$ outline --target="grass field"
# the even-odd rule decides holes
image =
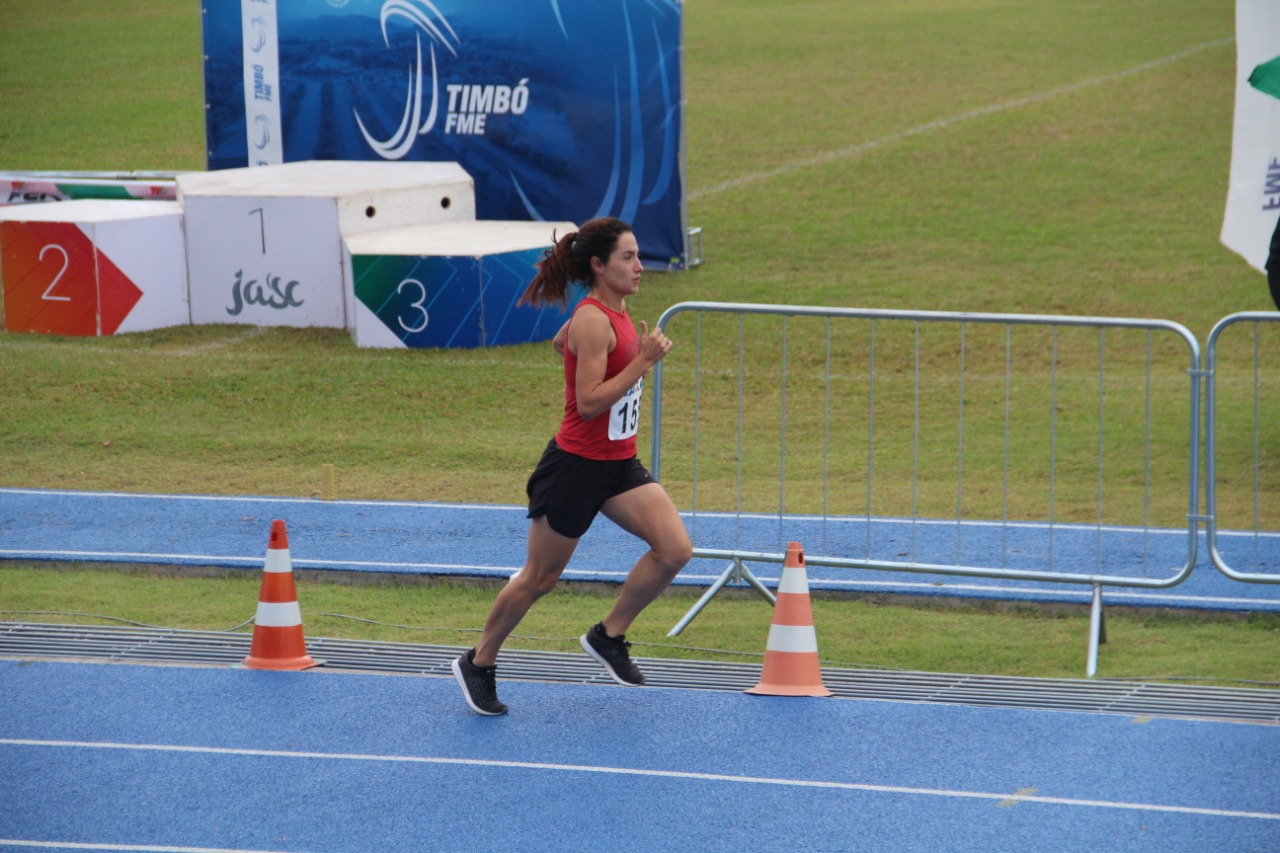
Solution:
[[[1235,311],[1271,309],[1264,279],[1218,242],[1229,167],[1235,56],[1233,6],[1214,0],[1061,4],[1038,0],[870,0],[856,3],[705,0],[684,9],[689,220],[704,231],[706,264],[686,273],[648,276],[630,312],[652,323],[667,306],[689,299],[884,308],[1162,318],[1180,322],[1202,340],[1217,319]],[[205,326],[90,340],[0,334],[0,486],[160,492],[305,496],[319,493],[324,465],[334,465],[341,497],[520,503],[527,471],[558,420],[559,367],[546,345],[478,351],[362,352],[343,331]],[[197,170],[205,167],[200,14],[196,0],[143,0],[128,4],[65,0],[56,9],[0,0],[0,170]],[[1085,629],[1070,618],[976,612],[956,615],[958,652],[924,641],[884,666],[1064,675],[1058,641],[1044,648],[1021,639],[1064,620],[1082,655]],[[1198,638],[1179,660],[1125,659],[1124,675],[1211,676],[1276,681],[1275,621],[1259,619],[1214,626],[1226,639]],[[823,656],[861,661],[860,648],[901,620],[905,634],[936,639],[935,611],[833,602]],[[59,610],[83,575],[48,573],[63,589],[43,587],[24,566],[0,570],[6,609]],[[199,609],[148,618],[149,594],[127,583],[103,593],[94,612],[187,626]],[[478,625],[486,603],[466,600],[449,610],[460,625]],[[1024,661],[1014,665],[978,651],[1011,641]],[[1161,422],[1157,445],[1180,455],[1178,427]],[[1264,505],[1280,506],[1280,482],[1262,481]],[[712,634],[697,645],[755,649],[747,637],[720,644]],[[1178,515],[1177,491],[1156,495],[1163,512]],[[981,431],[984,406],[973,406],[971,430]],[[948,343],[924,355],[945,363]],[[1200,630],[1174,619],[1171,634]],[[1005,619],[1032,620],[1038,628],[1012,627]],[[774,356],[759,352],[757,370]]]

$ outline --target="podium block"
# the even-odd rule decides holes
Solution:
[[[353,288],[354,340],[359,347],[470,348],[550,340],[568,317],[576,298],[565,308],[515,305],[536,274],[535,264],[553,244],[553,235],[577,229],[573,223],[474,220],[367,233],[344,238],[345,263]]]
[[[350,328],[342,237],[376,230],[475,218],[474,184],[470,176],[456,163],[325,161],[305,161],[268,166],[178,175],[177,194],[185,216],[192,323],[244,323],[262,326],[314,326]]]
[[[190,323],[182,210],[176,201],[81,200],[0,207],[0,285],[3,289],[6,330],[81,336],[100,336]]]

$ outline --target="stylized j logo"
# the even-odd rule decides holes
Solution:
[[[385,45],[390,46],[387,30],[388,20],[395,17],[405,18],[420,28],[416,38],[416,65],[409,70],[404,112],[400,126],[388,140],[378,140],[368,130],[357,110],[352,110],[364,140],[382,159],[395,160],[403,158],[411,149],[418,136],[426,134],[433,128],[438,112],[439,87],[436,78],[436,58],[434,42],[442,43],[453,55],[458,56],[452,44],[458,42],[458,37],[430,0],[386,0],[381,11],[381,24]],[[423,105],[423,61],[420,36],[424,32],[430,36],[433,43],[430,48],[431,70],[431,103],[426,119],[422,119]]]

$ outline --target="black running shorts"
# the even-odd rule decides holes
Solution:
[[[636,457],[622,460],[593,460],[563,451],[552,438],[528,481],[527,492],[529,499],[528,518],[534,519],[545,515],[552,530],[564,536],[576,539],[585,534],[607,500],[619,494],[655,481],[652,476]]]

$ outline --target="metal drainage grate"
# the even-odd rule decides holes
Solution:
[[[1254,688],[1227,688],[1097,680],[1047,679],[874,670],[823,668],[823,684],[839,698],[950,704],[960,705],[1280,723],[1280,691]],[[100,660],[141,663],[178,663],[223,666],[239,663],[248,654],[252,635],[151,628],[0,622],[0,658]],[[307,638],[307,653],[326,662],[325,668],[335,670],[449,676],[449,662],[463,650],[458,647],[318,638]],[[743,691],[759,681],[760,665],[647,658],[640,660],[650,686],[710,690]],[[598,664],[581,654],[504,650],[500,657],[503,679],[554,683],[613,684]]]

